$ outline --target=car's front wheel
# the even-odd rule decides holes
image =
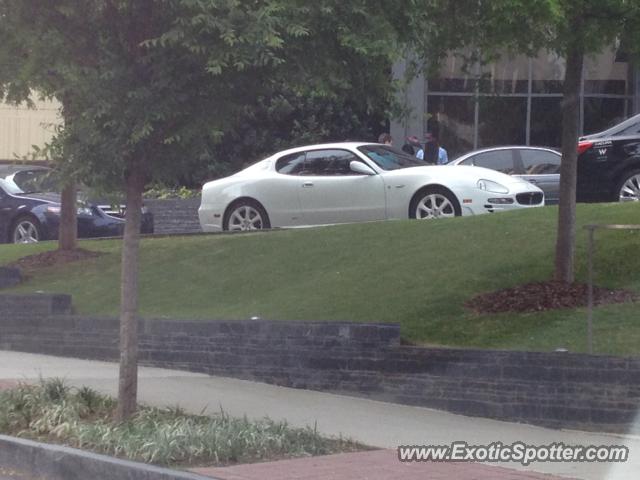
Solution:
[[[258,202],[250,199],[243,199],[233,204],[228,210],[224,218],[223,227],[225,231],[245,231],[266,229],[270,228],[270,221],[266,211]]]
[[[616,189],[618,196],[617,200],[621,202],[636,201],[640,201],[640,170],[635,170],[625,174]]]
[[[447,218],[461,215],[461,209],[457,199],[449,190],[439,187],[427,187],[416,194],[413,198],[409,210],[410,218],[419,219]]]
[[[41,237],[41,231],[38,222],[34,219],[28,216],[24,216],[17,219],[14,223],[11,232],[11,236],[10,240],[14,243],[18,244],[29,243],[36,243],[40,241]]]

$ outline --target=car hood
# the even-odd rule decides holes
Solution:
[[[61,196],[59,193],[47,192],[38,192],[34,193],[29,193],[17,194],[13,196],[31,199],[40,200],[46,203],[52,203],[61,204]]]
[[[520,178],[511,176],[497,171],[477,166],[459,165],[442,165],[440,166],[419,166],[385,172],[384,175],[393,176],[407,174],[423,175],[432,178],[458,180],[465,178],[473,182],[481,179],[488,180],[505,185],[510,185],[528,183]]]

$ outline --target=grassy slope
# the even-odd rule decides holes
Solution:
[[[142,253],[141,302],[143,315],[188,318],[247,318],[257,314],[263,318],[400,322],[405,339],[432,344],[549,350],[561,346],[577,352],[585,349],[585,309],[557,311],[537,314],[477,316],[464,310],[462,303],[477,293],[550,278],[552,272],[557,208],[549,208],[432,222],[399,221],[283,231],[249,235],[184,237],[144,240]],[[53,268],[38,275],[16,291],[40,290],[72,293],[79,312],[113,314],[118,309],[119,241],[84,242],[83,247],[108,252],[107,256],[81,264]],[[598,285],[640,290],[640,233],[599,231],[596,269]],[[602,353],[640,353],[640,324],[637,305],[616,305],[596,309],[596,349]],[[589,223],[639,223],[640,204],[615,205],[579,205],[578,225]],[[0,264],[52,245],[0,247]],[[585,231],[578,227],[577,279],[586,279]]]

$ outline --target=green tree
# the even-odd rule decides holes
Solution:
[[[505,53],[521,53],[533,55],[542,49],[554,52],[564,57],[566,61],[562,107],[562,154],[560,196],[555,263],[555,279],[567,283],[574,281],[576,189],[580,88],[585,55],[594,54],[620,40],[630,49],[629,54],[637,54],[640,44],[640,3],[627,0],[429,0],[411,3],[411,24],[408,28],[413,51],[431,68],[436,68],[439,62],[450,52],[459,52],[469,64],[491,62]]]
[[[190,165],[190,159],[209,155],[210,149],[259,98],[269,96],[282,81],[295,95],[346,98],[344,93],[368,81],[369,72],[357,70],[370,64],[370,59],[390,61],[397,44],[395,24],[401,17],[390,14],[394,2],[362,0],[348,2],[323,0],[312,3],[295,0],[0,0],[0,37],[9,42],[0,46],[0,59],[11,62],[12,54],[20,57],[0,78],[9,98],[16,98],[32,87],[60,100],[66,113],[64,133],[58,138],[70,170],[87,185],[126,191],[126,224],[122,248],[119,419],[126,419],[135,409],[137,394],[137,335],[139,236],[142,190],[148,182],[170,180]],[[378,79],[386,72],[371,72],[371,77]]]

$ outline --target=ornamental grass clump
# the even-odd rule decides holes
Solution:
[[[0,433],[63,444],[132,460],[161,465],[193,465],[245,463],[283,458],[308,456],[360,450],[362,446],[343,439],[328,439],[320,436],[315,428],[292,428],[284,422],[276,422],[269,419],[254,420],[231,417],[222,410],[214,415],[189,415],[179,408],[160,408],[141,407],[129,422],[119,423],[114,422],[115,401],[87,387],[72,388],[57,378],[34,385],[21,384],[12,389],[0,392]]]

